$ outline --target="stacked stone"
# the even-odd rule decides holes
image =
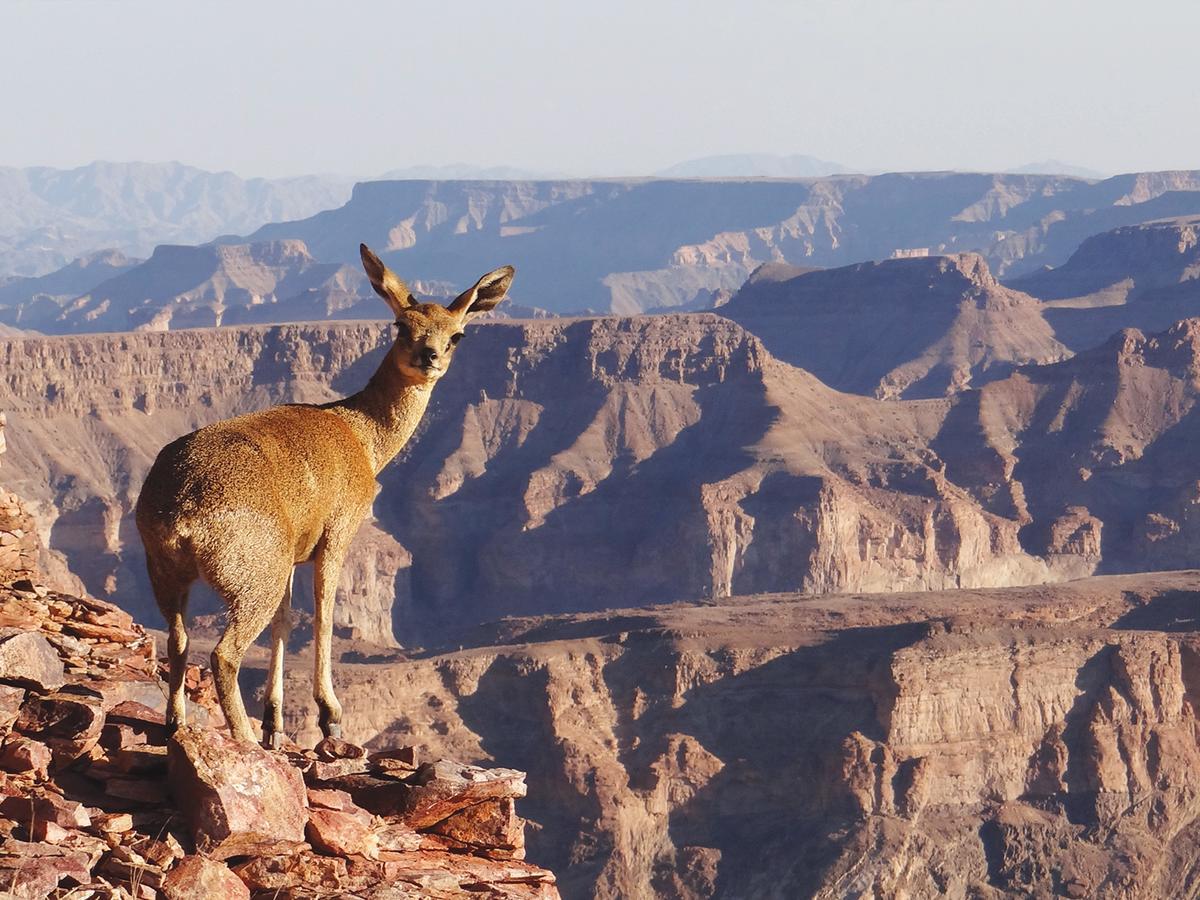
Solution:
[[[31,573],[37,571],[41,546],[33,517],[16,494],[0,488],[0,572],[11,573]]]
[[[523,772],[489,770],[442,760],[420,765],[411,747],[368,753],[347,742],[328,739],[312,750],[274,752],[235,743],[225,732],[209,674],[193,666],[187,671],[190,725],[169,737],[163,720],[164,692],[153,640],[119,608],[99,600],[59,594],[28,578],[0,582],[0,891],[19,897],[123,898],[352,897],[372,898],[463,897],[557,898],[553,873],[524,862],[523,824],[513,803],[526,792]]]

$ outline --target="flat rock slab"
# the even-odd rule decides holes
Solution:
[[[23,632],[0,638],[0,681],[43,691],[55,690],[65,684],[65,668],[57,650],[41,633]]]
[[[439,760],[433,763],[420,766],[412,777],[404,784],[410,789],[397,811],[404,822],[419,830],[431,827],[468,807],[490,800],[514,799],[526,796],[525,773],[509,769],[485,769],[448,760]]]
[[[190,726],[179,730],[168,742],[169,782],[178,805],[186,817],[198,852],[217,859],[240,855],[280,852],[304,841],[307,819],[306,792],[302,774],[283,757],[250,744],[239,743],[227,735]]]

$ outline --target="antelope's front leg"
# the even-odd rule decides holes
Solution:
[[[263,745],[270,749],[281,749],[284,738],[282,709],[283,703],[283,689],[284,661],[291,624],[290,607],[294,571],[289,577],[284,594],[274,614],[271,625],[271,657],[266,698],[264,704],[262,724]]]
[[[314,583],[314,698],[318,707],[318,720],[323,736],[341,738],[342,708],[334,693],[331,666],[333,611],[337,585],[346,548],[330,544],[318,552],[315,562]]]

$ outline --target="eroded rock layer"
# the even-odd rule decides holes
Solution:
[[[506,621],[481,631],[463,650],[381,665],[342,665],[337,678],[349,736],[371,747],[403,737],[425,752],[478,760],[505,759],[530,771],[531,852],[555,868],[566,897],[1053,896],[1149,898],[1191,895],[1200,861],[1198,710],[1200,706],[1200,573],[1090,578],[1054,586],[879,596],[757,596],[721,603]],[[300,676],[292,676],[288,726],[302,741],[314,736],[315,716]]]

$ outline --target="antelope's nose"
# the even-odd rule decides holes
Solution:
[[[435,362],[439,359],[439,354],[433,347],[426,347],[422,349],[422,359],[427,364],[431,364]]]

